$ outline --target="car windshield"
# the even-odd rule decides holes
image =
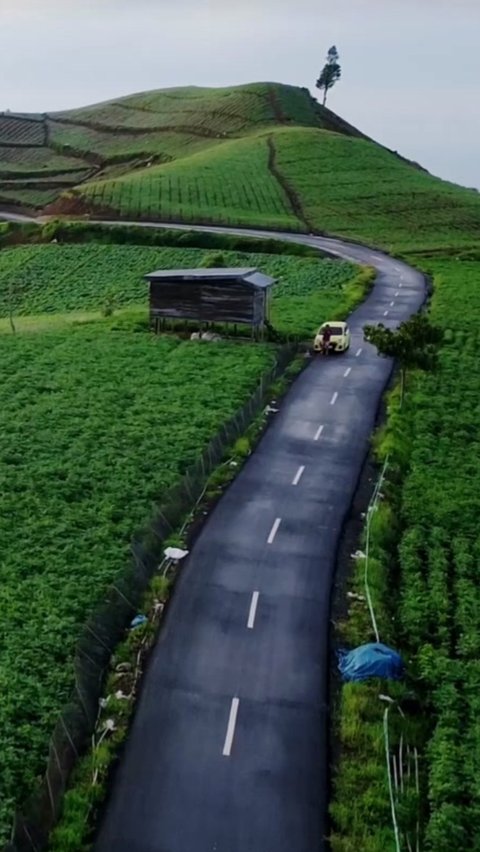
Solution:
[[[342,327],[336,326],[330,326],[330,331],[331,335],[341,335],[344,333],[344,329]],[[325,330],[325,327],[322,327],[321,331],[322,335]]]

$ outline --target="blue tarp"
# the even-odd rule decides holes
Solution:
[[[360,681],[374,677],[395,680],[401,679],[404,668],[403,662],[400,655],[382,643],[370,643],[349,651],[340,650],[338,654],[338,667],[345,681]]]

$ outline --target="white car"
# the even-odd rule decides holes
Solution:
[[[314,340],[314,351],[319,352],[323,350],[323,331],[327,325],[330,329],[330,349],[334,352],[345,352],[350,346],[350,332],[347,322],[331,321],[322,325],[319,329]]]

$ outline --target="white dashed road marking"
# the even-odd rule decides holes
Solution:
[[[268,538],[268,544],[272,544],[274,540],[279,527],[281,522],[281,518],[277,518],[274,523],[271,531]]]
[[[352,367],[348,367],[350,368],[347,368],[344,374],[344,378],[347,378],[351,372]]]
[[[322,434],[324,429],[324,425],[321,425],[317,431],[315,436],[313,440],[318,441],[320,438]]]
[[[399,295],[399,291],[396,291],[395,293],[395,297],[398,297]]]
[[[247,626],[249,630],[254,628],[256,613],[258,604],[259,595],[259,591],[253,592],[251,604],[248,619]]]
[[[387,310],[385,310],[383,315],[386,316],[388,315],[389,311]]]
[[[333,405],[335,404],[338,398],[338,392],[335,392],[332,397],[330,404]]]
[[[393,300],[390,304],[390,307],[392,307],[396,304],[395,303]]]
[[[305,466],[300,466],[292,482],[292,485],[297,486],[304,472],[305,468]]]
[[[229,757],[231,753],[238,711],[239,704],[239,700],[236,696],[232,701],[226,736],[223,752],[223,756]]]
[[[361,349],[363,348],[359,348],[356,353],[356,356],[354,357],[359,357],[361,354],[363,350]]]

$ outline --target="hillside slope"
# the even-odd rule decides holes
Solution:
[[[475,192],[445,182],[374,142],[315,101],[306,89],[273,83],[259,83],[224,89],[180,88],[143,93],[75,110],[39,115],[0,115],[0,203],[34,208],[57,214],[91,214],[98,217],[192,222],[327,232],[396,249],[420,247],[432,249],[446,245],[468,248],[480,235],[480,196]]]
[[[148,163],[166,163],[221,144],[228,139],[240,138],[262,128],[293,125],[316,127],[357,136],[361,134],[333,113],[319,106],[306,90],[273,83],[259,83],[224,89],[181,88],[161,90],[134,95],[76,110],[32,115],[0,113],[0,203],[22,205],[40,209],[58,196],[62,190],[91,179],[127,173]]]
[[[448,243],[452,245],[470,245],[480,234],[480,196],[475,192],[444,182],[413,166],[369,140],[350,137],[316,128],[294,127],[263,131],[163,166],[156,166],[120,177],[89,183],[65,197],[53,209],[59,212],[89,212],[112,217],[174,221],[215,223],[338,233],[353,239],[396,248],[422,246],[430,249]]]

